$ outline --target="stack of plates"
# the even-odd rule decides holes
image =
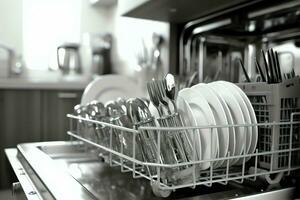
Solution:
[[[226,125],[224,127],[218,128],[214,128],[198,129],[189,135],[190,140],[194,141],[198,159],[203,160],[220,158],[224,158],[230,156],[236,156],[254,153],[256,148],[258,136],[257,126],[229,126],[227,125],[240,124],[256,124],[257,122],[253,107],[245,93],[233,83],[222,81],[218,81],[207,84],[201,83],[189,88],[182,89],[178,94],[177,103],[178,110],[186,126]],[[209,168],[212,164],[213,168],[224,167],[228,164],[226,159],[221,160],[212,162],[205,162],[201,164],[200,168],[204,170]],[[229,166],[242,164],[244,159],[242,157],[229,159]],[[250,159],[250,157],[246,157],[246,161]]]

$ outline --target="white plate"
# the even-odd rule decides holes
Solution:
[[[193,114],[196,120],[197,126],[210,125],[216,125],[216,122],[212,111],[208,103],[204,97],[200,94],[196,92],[189,88],[186,88],[179,91],[178,96],[179,96],[185,99],[189,104],[193,106],[194,110],[192,110]],[[217,158],[218,156],[218,136],[217,131],[216,129],[210,130],[212,129],[200,129],[200,133],[202,156],[202,160]],[[210,167],[210,163],[209,162],[205,162],[200,166],[203,170],[208,168]],[[197,115],[195,114],[197,111]]]
[[[233,89],[230,83],[223,81],[217,81],[216,84],[220,84],[224,86],[225,87],[227,87],[234,96],[238,102],[242,110],[245,121],[246,124],[250,124],[252,123],[249,111],[247,106],[244,100],[238,91],[234,88]],[[245,128],[246,140],[245,153],[248,154],[249,154],[250,149],[252,141],[252,127],[250,126],[246,127]],[[239,161],[241,162],[244,160],[242,159]]]
[[[223,82],[223,83],[228,85],[228,86],[233,88],[238,91],[240,95],[241,95],[243,99],[246,104],[247,107],[250,114],[251,122],[253,124],[257,124],[257,121],[255,112],[249,99],[245,93],[244,94],[243,90],[234,84],[229,82]],[[248,153],[250,154],[254,153],[255,150],[257,145],[258,137],[258,130],[257,126],[253,126],[252,129],[252,139],[249,151]],[[247,158],[248,159],[251,157]]]
[[[215,120],[217,125],[228,125],[228,122],[227,117],[222,105],[217,96],[208,86],[207,88],[207,84],[201,83],[198,84],[193,86],[191,89],[196,92],[201,93],[203,96],[207,101],[214,115]],[[229,130],[228,126],[223,128],[218,128],[216,129],[218,134],[219,142],[219,158],[222,158],[227,156],[228,149],[229,145]],[[215,163],[214,167],[218,167],[222,165],[224,161],[225,160],[220,160],[222,161],[215,162]]]
[[[120,97],[124,98],[139,97],[143,94],[140,87],[131,79],[127,77],[120,75],[103,75],[92,81],[85,89],[81,99],[81,105],[85,105],[94,100],[97,100],[103,103],[105,103],[110,100],[114,100]]]
[[[224,99],[230,110],[232,118],[233,118],[234,124],[245,124],[245,121],[242,110],[238,102],[235,98],[231,93],[229,89],[220,84],[216,84],[216,82],[211,82],[213,83],[210,83],[212,89],[216,92]],[[235,153],[232,155],[240,155],[244,152],[245,146],[245,138],[246,136],[244,127],[236,127],[235,130],[236,142],[235,149]],[[238,159],[232,159],[231,163],[232,165],[238,162],[240,160]]]
[[[207,87],[211,88],[212,92],[214,92],[217,96],[222,105],[226,115],[227,119],[229,125],[233,125],[234,123],[234,121],[230,110],[226,102],[222,96],[217,92],[216,92],[210,84],[207,84]],[[229,130],[229,144],[228,151],[230,155],[235,155],[236,141],[235,129],[234,127],[230,127]],[[227,164],[227,162],[223,163],[223,166],[226,166]],[[230,164],[234,161],[230,160],[229,163]]]
[[[194,116],[194,111],[193,113],[192,109],[185,99],[180,96],[178,96],[176,102],[177,108],[180,115],[182,119],[185,126],[197,126],[197,124],[196,120]],[[201,142],[199,130],[194,130],[196,131],[189,131],[189,135],[188,136],[191,143],[194,146],[193,141],[195,141],[196,159],[201,160],[202,158],[201,146]]]

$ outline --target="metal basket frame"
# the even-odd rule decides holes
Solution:
[[[112,166],[120,166],[122,172],[132,172],[133,178],[145,178],[150,180],[151,185],[156,186],[159,190],[166,191],[171,191],[176,189],[189,187],[194,188],[199,185],[205,185],[210,187],[214,183],[219,183],[225,185],[230,181],[234,181],[239,183],[243,183],[245,179],[254,181],[259,177],[265,177],[271,184],[270,174],[278,174],[278,176],[289,175],[292,171],[300,169],[300,162],[292,163],[292,155],[300,156],[300,146],[295,146],[293,142],[294,127],[300,125],[300,121],[295,121],[295,116],[300,116],[300,112],[291,114],[290,121],[286,122],[274,122],[251,124],[219,125],[213,125],[193,127],[141,127],[137,130],[114,125],[112,124],[80,117],[69,114],[67,116],[70,120],[70,129],[67,133],[74,139],[75,138],[106,154],[102,154],[108,163]],[[158,158],[156,163],[136,159],[136,149],[138,144],[136,142],[137,135],[145,131],[154,131],[157,135],[157,158],[161,153],[161,134],[171,134],[180,131],[192,131],[195,137],[196,130],[205,129],[243,127],[250,127],[248,126],[267,127],[271,127],[271,130],[275,130],[277,126],[288,126],[290,130],[289,133],[289,145],[282,149],[278,150],[273,147],[268,151],[259,151],[257,148],[254,153],[248,154],[245,152],[241,155],[230,155],[229,151],[226,157],[204,160],[196,160],[188,162],[172,164],[163,164]],[[109,145],[105,146],[90,138],[84,136],[85,133],[78,133],[77,120],[87,123],[104,126],[110,129],[106,132],[109,136]],[[122,144],[120,151],[116,151],[113,147],[112,133],[116,130],[120,134],[132,134],[132,156],[125,155],[123,151]],[[162,178],[162,173],[173,169],[177,169],[184,166],[190,166],[191,172],[188,176],[188,179],[182,182],[174,183],[166,183]],[[279,169],[273,167],[274,157],[281,153],[288,154],[288,165]],[[206,162],[210,162],[211,166],[216,162],[223,159],[227,166],[215,169],[212,167],[206,170],[199,170],[199,164]],[[259,165],[259,158],[268,154],[271,158],[271,166],[269,169],[261,169]],[[242,165],[237,166],[229,166],[229,160],[238,158],[243,159]],[[193,147],[195,147],[195,142],[193,142]],[[249,162],[247,161],[249,157],[251,158]],[[195,159],[195,150],[193,156]],[[276,182],[280,181],[278,177]]]

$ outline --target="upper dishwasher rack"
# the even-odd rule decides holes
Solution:
[[[99,121],[92,120],[69,114],[67,116],[70,121],[70,129],[68,133],[71,137],[83,141],[89,148],[103,156],[108,163],[112,166],[120,166],[122,172],[131,172],[134,178],[138,178],[143,177],[149,180],[156,195],[165,197],[170,195],[171,191],[176,189],[190,187],[194,188],[198,185],[212,186],[213,183],[219,183],[225,185],[230,181],[241,183],[246,179],[254,181],[259,177],[264,177],[270,184],[279,182],[284,175],[289,175],[294,171],[300,169],[300,144],[294,139],[299,137],[299,129],[300,121],[294,120],[299,117],[300,113],[292,113],[289,122],[279,122],[252,124],[219,125],[217,126],[213,125],[194,127],[172,127],[168,128],[152,127],[139,127],[138,130],[131,129]],[[137,155],[138,142],[137,144],[138,135],[146,131],[150,131],[156,134],[156,139],[157,149],[156,156],[159,158],[160,154],[163,134],[173,134],[179,131],[184,131],[196,133],[196,130],[203,129],[212,129],[226,127],[250,127],[248,126],[267,127],[274,131],[277,126],[284,126],[289,127],[289,144],[283,149],[277,150],[273,147],[268,151],[262,151],[257,149],[254,153],[248,154],[244,152],[242,155],[233,156],[228,153],[226,157],[204,160],[197,160],[175,164],[167,164],[163,163],[158,159],[154,162],[146,162]],[[263,169],[260,165],[260,158],[269,155],[272,163],[274,158],[282,154],[288,155],[286,164],[280,168],[273,169],[273,167]],[[131,151],[125,150],[122,142],[120,148],[116,148],[114,134],[118,134],[122,137],[126,134],[132,138],[132,146]],[[93,129],[97,126],[104,127],[107,141],[100,141]],[[213,169],[214,163],[222,160],[227,164],[222,168]],[[232,159],[242,159],[242,164],[235,166],[228,165]],[[206,170],[200,170],[199,167],[203,162],[210,162],[210,168]],[[171,176],[175,179],[179,177],[185,177],[176,181],[166,181],[165,178],[169,176]],[[178,172],[178,168],[182,168],[185,166],[190,166],[185,170]],[[83,123],[87,124],[84,131],[81,126]],[[275,178],[270,178],[270,174],[276,174]],[[193,147],[196,146],[194,141]]]

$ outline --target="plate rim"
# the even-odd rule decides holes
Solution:
[[[227,117],[221,102],[219,100],[217,96],[208,86],[207,88],[207,84],[203,83],[199,83],[199,84],[192,86],[191,89],[195,91],[200,92],[200,90],[202,90],[201,95],[202,93],[205,99],[206,99],[210,106],[216,107],[216,106],[220,107],[216,111],[218,115],[218,118],[223,122],[221,123],[225,122],[224,126],[225,125],[228,125],[228,122]],[[219,144],[219,155],[218,153],[219,158],[222,157],[226,157],[228,152],[229,146],[229,128],[222,128],[221,133],[219,128],[217,131],[218,132]],[[217,167],[222,166],[222,165],[225,161],[226,160],[222,160],[217,162],[215,167]],[[224,149],[222,149],[222,155],[220,155],[220,143],[227,143],[224,145]],[[225,139],[225,141],[220,142],[220,137],[224,137]],[[209,100],[207,94],[210,95],[212,95],[210,99]],[[213,103],[215,105],[210,105]],[[216,116],[214,116],[215,118],[216,120]],[[214,102],[211,101],[213,100]],[[222,115],[224,116],[219,116]]]
[[[203,114],[208,118],[206,119],[211,119],[208,121],[213,122],[209,125],[216,125],[216,123],[213,114],[209,105],[205,98],[200,94],[200,97],[199,95],[195,95],[192,99],[187,99],[185,100],[189,103],[192,102],[198,105],[199,101],[195,100],[196,99],[202,98],[202,101],[205,101],[207,104],[208,112],[210,112],[210,116],[207,116],[207,113]],[[203,147],[204,149],[203,145],[201,145],[202,150],[202,159],[208,159],[217,158],[218,156],[218,147],[219,149],[218,143],[219,145],[218,140],[219,140],[217,132],[215,131],[212,133],[211,132],[209,128],[208,131],[209,133],[214,135],[213,136],[214,140],[216,140],[216,148],[214,153],[213,151],[213,156],[211,152],[212,151],[209,151],[210,155],[206,154],[204,154]],[[184,88],[178,92],[178,96],[182,95],[182,93],[188,93],[192,92],[191,94],[193,94],[192,88]],[[206,165],[202,164],[201,169],[206,169],[210,167],[210,162],[206,162],[205,161]],[[200,133],[201,144],[202,144],[202,139],[201,135]],[[212,143],[212,141],[207,142],[210,143]],[[183,98],[185,97],[180,96]],[[211,148],[209,149],[211,150]],[[201,109],[201,106],[200,107]],[[209,138],[210,140],[210,137]]]

